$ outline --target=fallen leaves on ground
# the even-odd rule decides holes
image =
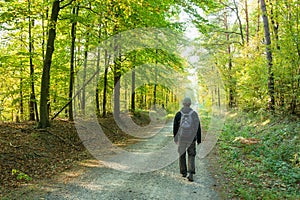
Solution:
[[[20,186],[20,185],[44,179],[49,179],[58,174],[76,165],[76,161],[83,160],[91,158],[91,156],[82,144],[77,134],[75,124],[61,119],[60,120],[51,121],[51,127],[44,129],[36,129],[36,122],[6,123],[0,123],[0,172],[0,196]],[[105,133],[112,142],[118,144],[125,144],[131,137],[120,131],[112,118],[104,118],[99,121],[103,126],[110,127],[108,130],[104,130]]]

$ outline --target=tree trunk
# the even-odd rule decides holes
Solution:
[[[96,81],[97,81],[95,93],[96,109],[96,114],[99,118],[100,114],[100,105],[99,92],[100,94],[99,88],[100,86],[99,73],[96,76]],[[96,67],[97,71],[100,71],[100,58],[101,52],[100,54],[100,49],[98,46],[97,55],[97,62]],[[100,38],[100,33],[99,35],[99,40]]]
[[[270,18],[271,16],[271,22],[274,32],[274,36],[276,45],[276,49],[279,50],[280,50],[279,41],[279,24],[277,18],[277,14],[276,9],[274,13],[274,10],[273,5],[271,1],[270,0],[271,13]],[[275,2],[275,6],[277,4],[276,0]]]
[[[228,76],[229,88],[229,108],[233,108],[234,104],[234,83],[232,75],[232,62],[231,51],[230,38],[229,33],[226,33],[226,40],[228,44],[227,46],[228,62]],[[227,15],[225,12],[224,17],[224,25],[227,32],[228,32],[228,26]]]
[[[265,0],[261,0],[261,4],[262,16],[264,25],[264,29],[266,46],[266,51],[268,63],[268,91],[270,100],[269,101],[269,109],[272,111],[276,110],[275,109],[275,97],[274,92],[275,94],[274,83],[274,76],[272,68],[273,65],[272,60],[271,40],[270,35],[269,22],[268,20],[266,7]]]
[[[79,93],[77,96],[78,97],[74,99],[74,104],[72,105],[79,107],[75,109],[74,108],[74,112],[73,114],[77,115],[77,111],[80,111],[81,109],[81,98],[82,100],[81,93],[81,89]],[[75,66],[77,66],[77,63],[81,63],[81,45],[77,45],[77,49],[75,53]],[[74,82],[78,85],[75,87],[80,88],[81,84],[81,79],[80,81],[81,77],[77,74],[76,73],[76,77],[75,77],[77,81]],[[81,41],[79,37],[78,40],[78,44],[81,44]],[[78,91],[77,89],[76,92]]]
[[[104,78],[103,76],[104,82],[103,94],[102,111],[103,111],[102,116],[105,117],[106,117],[106,112],[107,96],[107,89],[108,79],[107,75],[108,77],[108,72],[109,60],[110,60],[108,56],[107,50],[105,50],[105,58],[103,59],[105,59],[104,63],[105,61],[105,65]]]
[[[255,35],[258,39],[259,37],[260,31],[260,27],[261,19],[260,12],[257,12],[257,22],[256,33]],[[259,39],[256,44],[256,49],[259,50],[261,45],[261,43],[260,45],[261,41]],[[257,0],[257,10],[261,9],[260,8],[260,0]]]
[[[249,44],[249,20],[248,5],[248,0],[245,0],[245,14],[246,26],[245,28],[246,32],[245,30],[246,34],[246,42],[248,46]]]
[[[49,31],[48,35],[46,53],[43,66],[42,80],[41,85],[40,106],[40,120],[38,126],[38,128],[45,128],[50,126],[48,108],[49,93],[50,81],[50,69],[52,60],[52,56],[54,51],[54,43],[56,35],[56,26],[59,13],[60,9],[60,0],[55,0],[52,5],[52,10],[51,17],[49,23]]]
[[[69,104],[73,102],[76,98],[77,97],[79,96],[82,91],[94,78],[99,72],[100,71],[96,71],[87,81],[83,83],[83,85],[68,102],[50,119],[52,120],[56,118],[64,109],[68,107]]]
[[[70,67],[70,72],[69,89],[69,99],[70,101],[73,97],[74,83],[74,64],[75,50],[76,32],[77,19],[72,18],[74,19],[73,20],[71,28],[71,50]],[[68,112],[69,121],[74,121],[73,112],[73,103],[70,103],[69,106]],[[79,7],[77,6],[78,7],[73,7],[72,11],[73,17],[78,16]]]
[[[22,65],[21,67],[21,71],[20,86],[20,115],[19,120],[23,120],[24,110],[23,97],[24,99],[23,90],[23,83],[22,72],[23,74]],[[18,122],[17,119],[16,121]]]
[[[243,46],[244,44],[244,36],[242,23],[240,18],[238,6],[236,2],[236,0],[232,0],[234,1],[235,11],[236,9],[236,15],[239,25],[240,33]]]
[[[28,0],[28,10],[29,14],[28,19],[28,36],[29,44],[28,42],[29,56],[30,76],[31,86],[31,91],[29,103],[29,120],[33,121],[35,120],[34,109],[34,101],[35,103],[34,95],[34,71],[32,55],[32,45],[33,47],[32,40],[32,23],[30,13],[31,15],[31,5],[30,0]]]
[[[131,92],[131,112],[135,112],[135,77],[136,79],[135,74],[135,66],[133,66],[132,73],[132,82],[131,87],[132,85]]]
[[[157,85],[155,82],[153,90],[153,109],[156,110],[157,98]]]
[[[45,10],[45,14],[43,11],[42,16],[42,57],[44,61],[45,59],[45,41],[46,35],[45,32],[46,34],[45,26],[46,28],[45,23],[45,19],[48,20],[49,14],[48,16],[49,10],[48,6],[47,5],[46,8],[42,8]],[[44,1],[46,0],[43,0],[43,5],[44,5],[48,4]]]
[[[35,93],[34,74],[33,55],[33,45],[32,30],[32,26],[34,26],[34,20],[31,19],[31,4],[30,0],[28,0],[28,10],[29,14],[28,19],[28,36],[29,44],[28,42],[29,56],[30,74],[31,90],[29,104],[29,120],[35,121],[35,117],[37,121],[39,121],[38,114],[36,98]]]
[[[158,75],[157,68],[155,68],[155,80],[153,94],[153,106],[154,110],[156,110],[157,98],[157,79]],[[156,63],[156,67],[158,63],[157,58],[158,60],[157,56],[158,58],[158,49],[156,49],[155,51],[156,57],[156,61],[155,61]]]
[[[101,113],[100,112],[100,97],[99,99],[100,91],[100,81],[99,72],[96,76],[96,82],[97,80],[96,85],[95,95],[96,107],[96,113],[97,117],[100,117]],[[97,71],[101,72],[100,71],[101,52],[101,48],[99,46],[97,49],[97,60],[96,67]],[[101,40],[101,33],[102,27],[103,26],[99,25],[98,36],[98,42],[100,46]]]
[[[88,54],[89,40],[89,32],[87,32],[86,39],[86,41],[84,53],[84,64],[83,68],[84,66],[83,73],[83,83],[87,82],[86,81],[86,77],[87,65]],[[84,87],[82,91],[81,107],[81,111],[82,115],[85,115],[86,99],[85,100],[86,96],[86,91]]]
[[[113,70],[114,78],[114,109],[113,107],[114,115],[117,119],[118,118],[120,114],[120,87],[121,69],[121,55],[120,51],[119,46],[116,42],[115,45],[114,43],[115,47],[114,49],[115,51],[114,60],[114,72]]]

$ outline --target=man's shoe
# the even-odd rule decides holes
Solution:
[[[186,174],[182,174],[182,177],[186,177],[188,175]]]
[[[190,182],[191,182],[195,181],[193,179],[193,174],[191,172],[188,177],[187,177]]]

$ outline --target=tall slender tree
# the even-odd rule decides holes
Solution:
[[[34,25],[34,19],[31,18],[31,0],[28,0],[28,45],[29,57],[30,75],[30,79],[31,87],[29,105],[29,120],[35,120],[39,121],[37,105],[35,91],[35,80],[34,76],[35,76],[33,60],[34,48],[34,41],[32,35],[32,28]]]
[[[45,128],[50,126],[48,108],[50,80],[50,70],[54,48],[54,43],[56,35],[56,26],[60,9],[60,5],[61,1],[59,0],[54,0],[52,6],[52,10],[51,17],[49,23],[49,29],[47,43],[46,53],[44,62],[43,67],[42,80],[41,87],[40,108],[40,121],[38,125],[39,128]]]
[[[71,1],[68,3],[61,7],[60,6],[63,1],[59,0],[54,0],[52,4],[52,10],[51,15],[48,26],[49,26],[48,37],[47,41],[46,54],[44,59],[42,77],[41,85],[40,106],[40,120],[38,124],[38,128],[45,128],[50,126],[48,107],[50,82],[50,69],[52,61],[52,57],[54,50],[54,46],[56,35],[56,27],[58,20],[59,13],[61,9],[71,4],[73,2]]]
[[[71,48],[70,67],[70,72],[69,91],[69,99],[70,101],[73,97],[74,83],[74,72],[75,54],[75,50],[76,32],[77,18],[79,10],[79,6],[77,5],[72,8],[72,16],[71,35]],[[74,120],[73,113],[73,103],[70,103],[68,109],[68,113],[69,121],[73,121]]]
[[[275,95],[274,80],[273,65],[273,61],[271,45],[271,40],[269,24],[269,18],[268,20],[266,5],[265,0],[261,0],[261,4],[262,16],[264,25],[265,41],[266,48],[266,52],[268,63],[268,89],[270,101],[269,99],[269,109],[272,111],[276,110],[275,109]]]

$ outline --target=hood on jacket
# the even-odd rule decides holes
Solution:
[[[181,110],[182,112],[187,114],[188,113],[193,109],[187,106],[185,106],[181,108]]]

